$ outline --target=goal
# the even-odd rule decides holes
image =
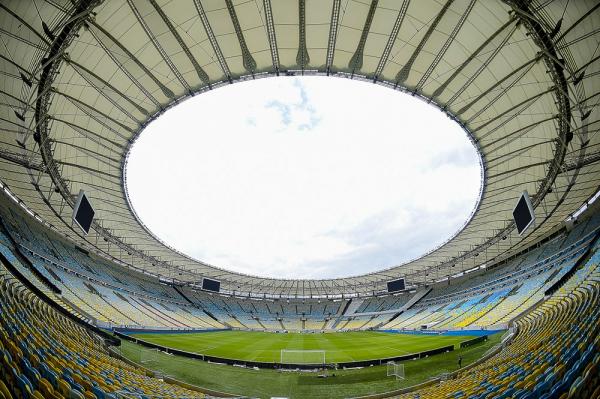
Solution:
[[[404,366],[403,364],[399,364],[392,361],[387,362],[387,375],[388,377],[393,376],[395,376],[397,380],[400,379],[405,379]]]
[[[158,365],[159,349],[140,348],[140,364],[146,367],[152,367]]]
[[[321,365],[325,365],[326,361],[326,350],[292,350],[282,349],[281,351],[280,364],[316,365],[315,366]]]

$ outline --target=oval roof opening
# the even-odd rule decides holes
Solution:
[[[147,126],[131,149],[125,171],[129,200],[139,219],[157,237],[171,247],[200,261],[233,271],[265,277],[321,279],[359,275],[398,265],[426,254],[452,237],[467,223],[480,199],[482,168],[480,156],[464,130],[439,109],[407,94],[367,82],[312,76],[268,78],[238,83],[195,96],[170,109]]]

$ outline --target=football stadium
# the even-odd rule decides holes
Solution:
[[[0,399],[313,398],[420,398],[535,399],[600,398],[600,147],[600,2],[593,0],[0,0]]]

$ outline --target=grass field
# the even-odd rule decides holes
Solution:
[[[443,336],[399,334],[371,331],[308,334],[296,333],[279,334],[275,333],[239,331],[219,331],[184,334],[139,334],[134,336],[143,340],[164,346],[191,352],[225,358],[245,361],[280,362],[282,349],[295,350],[325,350],[325,363],[336,363],[387,358],[421,352],[454,344],[473,338],[469,336]],[[286,354],[288,364],[296,362],[298,355]],[[309,362],[316,357],[307,353],[306,358]]]
[[[256,370],[225,365],[219,365],[154,351],[153,363],[146,366],[154,370],[160,370],[167,375],[188,383],[218,391],[261,398],[279,397],[300,398],[331,398],[335,399],[359,396],[390,391],[396,389],[411,386],[425,381],[439,374],[456,370],[458,355],[463,356],[463,366],[478,360],[488,349],[500,342],[502,332],[489,337],[488,341],[470,347],[417,360],[404,362],[406,376],[405,380],[397,380],[386,376],[386,366],[376,366],[350,370],[337,370],[334,377],[318,379],[316,373],[298,372],[282,372],[270,369]],[[142,354],[149,350],[137,344],[123,340],[121,350],[123,355],[136,362],[140,362]],[[178,335],[175,339],[181,339],[183,335]],[[430,338],[427,336],[417,336],[421,338]],[[399,339],[405,336],[395,337]]]

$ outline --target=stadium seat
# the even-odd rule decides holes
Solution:
[[[13,252],[15,247],[0,238],[0,253],[10,261],[11,268],[0,263],[0,380],[0,398],[34,398],[114,399],[116,391],[128,391],[137,398],[170,397],[201,398],[203,394],[153,378],[149,372],[111,356],[102,334],[82,323],[75,323],[76,307],[100,321],[148,327],[207,329],[225,326],[303,330],[383,328],[418,328],[423,324],[433,323],[443,329],[484,327],[513,320],[515,337],[496,354],[478,365],[457,371],[456,377],[400,397],[419,398],[542,399],[598,397],[600,349],[598,314],[600,306],[600,252],[593,242],[598,230],[595,226],[589,234],[570,239],[569,235],[541,246],[496,268],[453,285],[437,285],[427,297],[388,323],[389,317],[409,301],[410,295],[347,299],[338,302],[309,300],[267,302],[206,294],[187,287],[181,289],[193,304],[187,302],[170,286],[166,286],[132,271],[118,273],[115,265],[90,257],[83,257],[72,248],[64,248],[63,258],[69,258],[58,266],[56,257],[48,248],[40,250],[45,256],[30,255],[31,266],[25,266]],[[55,282],[64,292],[62,300],[43,286],[32,268]],[[570,271],[569,277],[555,293],[546,296],[547,289]],[[27,287],[24,278],[48,296],[44,299]],[[68,317],[54,307],[63,303],[73,317]],[[595,245],[587,262],[580,261],[584,251]],[[43,238],[32,246],[44,247]],[[37,240],[34,227],[29,239]],[[353,313],[345,313],[353,305]],[[71,312],[66,301],[72,303]]]
[[[33,391],[34,391],[33,386],[26,376],[22,375],[18,375],[16,378],[18,387],[21,393],[22,397],[28,398],[28,397],[32,395]]]
[[[13,398],[7,387],[4,382],[0,379],[0,391],[5,399],[11,399]]]
[[[538,398],[550,399],[561,398],[584,398],[592,395],[598,383],[597,367],[600,356],[597,352],[597,344],[598,318],[600,314],[600,270],[599,266],[600,256],[597,250],[593,257],[580,267],[561,289],[525,317],[517,322],[519,332],[514,341],[496,356],[466,372],[460,372],[457,378],[419,391],[420,398],[434,398],[441,397],[442,393],[471,392],[474,397],[491,397],[500,398],[511,397],[515,399]],[[410,398],[412,394],[407,394],[400,397]]]

